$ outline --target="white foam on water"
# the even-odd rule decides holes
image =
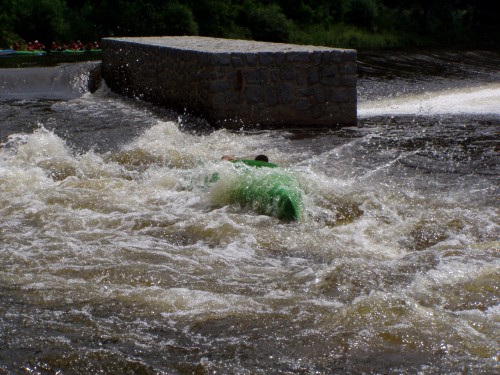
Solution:
[[[117,151],[76,153],[58,136],[42,127],[31,134],[18,134],[0,149],[0,260],[0,281],[19,285],[35,301],[49,301],[57,306],[60,300],[102,305],[108,301],[121,301],[131,315],[147,320],[138,305],[174,322],[226,318],[248,322],[270,313],[285,320],[291,315],[296,326],[269,329],[269,337],[316,332],[320,341],[333,332],[346,332],[354,346],[387,349],[381,337],[389,333],[408,340],[410,346],[424,342],[426,350],[438,350],[441,341],[449,335],[455,322],[467,327],[467,318],[443,310],[441,288],[452,288],[454,282],[465,283],[482,277],[493,257],[494,242],[463,255],[464,248],[478,243],[498,230],[493,209],[476,208],[475,202],[484,198],[485,190],[471,191],[469,181],[449,187],[450,182],[435,175],[399,175],[398,151],[382,150],[377,160],[368,159],[370,138],[357,139],[318,155],[295,155],[293,147],[281,147],[286,140],[279,133],[239,134],[221,130],[202,136],[180,131],[178,122],[150,119],[153,124]],[[264,151],[296,177],[305,194],[306,214],[302,221],[289,223],[228,203],[227,192],[237,173],[234,164],[219,160],[226,153],[249,158]],[[490,332],[474,336],[473,353],[490,353]],[[90,95],[58,108],[62,110],[83,109],[82,100],[92,100]],[[113,327],[89,310],[94,324],[111,332]],[[497,316],[497,308],[486,305],[488,313],[482,315],[482,324]],[[455,342],[467,341],[467,328],[453,335]],[[390,271],[407,255],[413,255],[396,274]],[[139,330],[122,337],[142,343]],[[419,295],[435,297],[438,302],[420,303]],[[468,258],[476,252],[482,256],[469,268]],[[422,249],[413,250],[405,243],[422,242]],[[218,172],[220,180],[210,185],[205,181]],[[152,333],[148,339],[153,347],[157,337]],[[458,349],[463,353],[470,348],[465,344]],[[458,255],[441,255],[456,250]],[[422,333],[415,329],[425,324]]]
[[[364,102],[358,104],[358,116],[362,118],[368,117],[388,115],[427,115],[450,114],[477,114],[500,115],[500,84],[492,84],[478,87],[456,90],[451,90],[399,97],[395,98]]]

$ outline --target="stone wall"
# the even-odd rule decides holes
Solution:
[[[102,74],[108,86],[115,91],[179,110],[200,114],[219,126],[230,127],[239,127],[243,125],[278,126],[330,126],[355,124],[357,115],[356,84],[356,51],[321,47],[199,37],[148,37],[144,38],[107,38],[102,41],[103,55]]]

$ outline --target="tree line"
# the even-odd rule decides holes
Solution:
[[[62,43],[72,40],[93,41],[109,36],[195,35],[344,47],[460,47],[465,46],[498,47],[500,43],[500,1],[468,0],[241,0],[0,0],[0,47],[4,48],[16,42],[21,43],[38,39],[48,45],[54,41]]]

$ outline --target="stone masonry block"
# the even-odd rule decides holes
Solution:
[[[265,88],[265,104],[269,106],[273,106],[277,104],[278,104],[279,99],[278,94],[278,88],[272,85],[266,85]]]
[[[311,87],[300,87],[296,89],[296,93],[297,97],[308,97],[313,95],[313,91]]]
[[[286,54],[286,60],[289,62],[309,62],[310,57],[309,54],[310,53],[300,52],[290,52]]]
[[[102,43],[102,76],[113,91],[152,102],[172,109],[187,110],[206,117],[210,122],[222,126],[259,124],[259,126],[325,126],[352,125],[356,123],[356,85],[357,51],[323,47],[201,37],[171,37],[103,38]]]
[[[336,76],[338,72],[338,70],[337,66],[333,65],[327,65],[322,67],[321,68],[321,76],[323,77],[327,77],[327,78]]]
[[[278,69],[273,68],[271,69],[270,70],[270,77],[272,82],[278,82],[280,79],[280,70]]]
[[[312,106],[311,102],[309,99],[305,98],[299,98],[298,100],[297,98],[296,104],[295,106],[297,111],[305,111],[311,108]]]
[[[346,63],[341,65],[340,68],[340,72],[343,74],[351,75],[354,74],[354,76],[357,72],[357,64],[354,62],[346,62]]]
[[[233,54],[231,57],[231,62],[233,67],[241,67],[245,65],[244,56],[240,56],[236,55]]]
[[[264,52],[262,53],[258,53],[258,56],[259,64],[262,66],[270,65],[274,63],[274,61],[273,54],[270,52]]]
[[[259,85],[249,85],[245,87],[244,93],[245,101],[250,104],[254,104],[263,102],[264,98],[264,90],[263,86]]]
[[[355,87],[357,82],[357,77],[354,75],[343,75],[342,77],[341,75],[340,85],[343,86],[351,87]]]
[[[258,57],[256,53],[249,53],[245,54],[246,65],[251,66],[256,66],[258,63]]]
[[[342,61],[345,62],[354,62],[354,64],[357,60],[357,52],[354,50],[343,50],[341,56],[342,54]]]
[[[276,52],[274,53],[273,54],[274,62],[277,66],[281,66],[285,61],[286,57],[286,54],[283,52]]]
[[[325,88],[319,85],[315,85],[312,89],[313,95],[315,99],[317,102],[322,103],[326,101],[326,95]]]
[[[267,69],[257,68],[255,69],[247,70],[243,73],[246,83],[251,84],[263,84],[267,82],[268,80],[268,73]]]
[[[352,92],[348,89],[342,88],[338,88],[331,91],[330,99],[332,102],[341,103],[349,102],[351,98]]]
[[[279,87],[279,99],[280,103],[285,104],[290,104],[292,101],[292,89],[291,85],[286,83],[282,83]]]
[[[228,90],[231,86],[229,81],[225,80],[220,80],[216,81],[212,81],[210,87],[211,85],[211,91],[215,93],[218,92],[223,92]]]
[[[292,65],[288,64],[281,68],[281,72],[280,77],[282,80],[295,80],[296,76],[296,71],[295,69]]]
[[[316,51],[312,53],[311,58],[311,62],[315,65],[320,65],[321,63],[322,57],[322,53],[318,51]]]
[[[319,82],[320,80],[319,71],[315,68],[314,68],[310,70],[307,75],[307,81],[308,85],[312,85]]]
[[[214,107],[219,109],[222,110],[226,107],[225,96],[223,93],[218,93],[213,96],[213,105]]]

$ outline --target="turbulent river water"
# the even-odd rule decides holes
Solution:
[[[358,126],[343,129],[231,130],[211,129],[204,121],[115,95],[103,84],[93,93],[86,88],[95,62],[0,70],[0,374],[201,374],[462,373],[489,374],[498,371],[500,318],[499,198],[500,53],[492,51],[374,51],[359,51]],[[249,158],[263,152],[297,178],[304,197],[304,216],[297,222],[284,222],[229,202],[227,188],[235,167],[219,158],[226,153]],[[224,177],[210,186],[205,180],[215,172]]]

